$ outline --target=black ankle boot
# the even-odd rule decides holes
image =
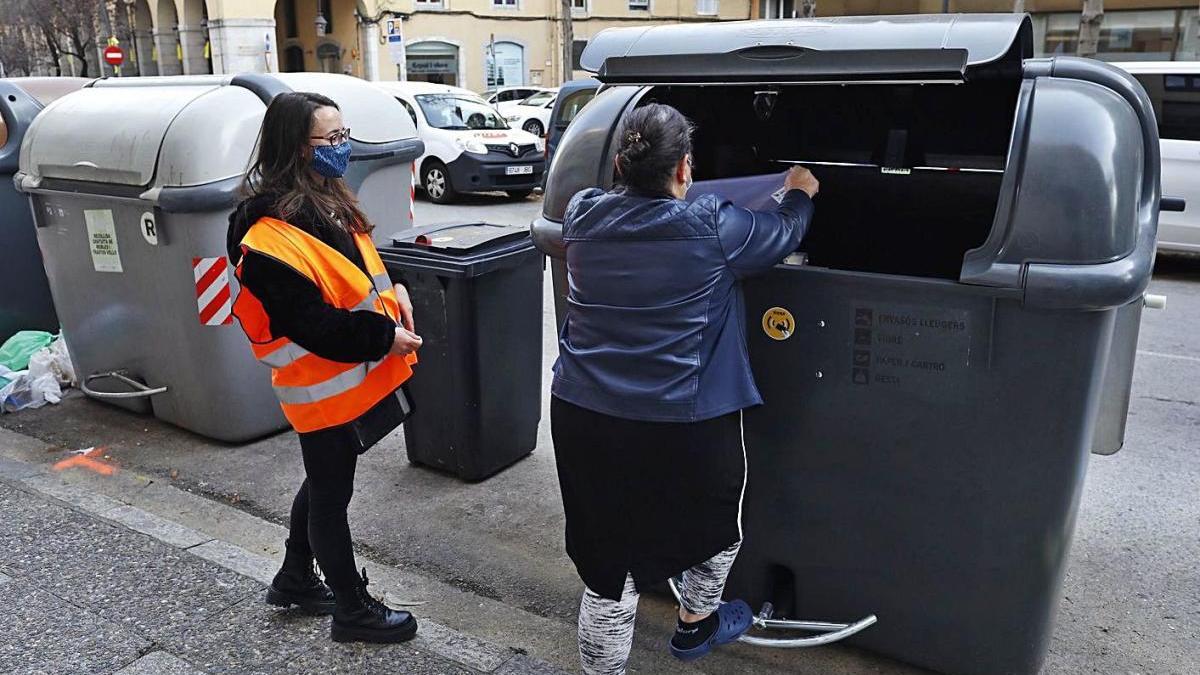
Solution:
[[[316,572],[313,559],[297,552],[288,542],[283,565],[274,578],[266,596],[267,603],[275,606],[286,607],[297,605],[307,612],[317,615],[333,614],[336,605],[333,592],[322,580]]]
[[[364,568],[360,585],[336,594],[336,608],[332,619],[331,636],[335,642],[354,642],[393,643],[406,641],[414,637],[418,629],[417,620],[409,612],[393,610],[369,594],[366,587],[369,582]]]

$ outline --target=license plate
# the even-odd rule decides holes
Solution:
[[[527,175],[533,173],[533,165],[522,165],[520,166],[507,166],[505,170],[506,175]]]

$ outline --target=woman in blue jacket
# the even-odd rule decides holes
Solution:
[[[718,645],[734,641],[751,626],[752,613],[744,601],[721,603],[724,583],[741,544],[740,512],[746,474],[740,411],[762,403],[747,359],[741,279],[767,271],[798,248],[811,218],[818,182],[808,170],[795,167],[786,177],[787,192],[775,212],[751,212],[712,195],[683,201],[691,183],[691,124],[669,105],[649,104],[629,113],[618,132],[617,188],[608,192],[593,188],[577,194],[568,206],[564,228],[569,285],[568,308],[553,380],[552,428],[566,520],[566,548],[586,586],[579,615],[579,648],[584,671],[590,675],[623,673],[632,643],[638,592],[681,573],[683,602],[669,650],[681,660],[697,659]]]

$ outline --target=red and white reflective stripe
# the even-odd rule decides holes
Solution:
[[[193,270],[196,287],[197,303],[199,318],[202,325],[213,326],[232,324],[232,301],[228,273],[228,260],[223,256],[193,259]]]
[[[410,204],[409,213],[410,227],[415,225],[415,200],[417,179],[416,178],[416,166],[415,161],[411,164],[410,199]]]

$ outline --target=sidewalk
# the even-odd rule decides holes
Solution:
[[[529,656],[449,628],[425,617],[422,602],[397,596],[402,572],[371,564],[372,590],[395,604],[411,603],[422,622],[419,637],[403,645],[337,644],[328,639],[329,619],[266,606],[261,599],[277,565],[278,552],[268,557],[88,488],[97,480],[144,495],[155,482],[131,474],[106,474],[103,453],[69,456],[59,470],[13,457],[15,448],[29,454],[39,442],[10,432],[0,432],[0,602],[9,614],[0,624],[0,673],[73,673],[134,675],[224,673],[361,673],[539,675],[565,672]],[[174,499],[181,513],[204,513],[245,536],[255,528],[278,529],[230,507],[160,485],[160,498]]]

